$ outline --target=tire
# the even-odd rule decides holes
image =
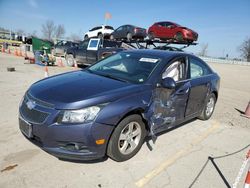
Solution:
[[[132,34],[131,33],[127,33],[127,36],[126,37],[129,42],[132,38]]]
[[[118,124],[113,133],[108,144],[107,153],[108,156],[114,160],[118,162],[126,161],[136,155],[136,154],[140,149],[144,141],[144,139],[146,135],[145,125],[142,120],[141,116],[137,115],[130,115],[125,118]]]
[[[66,60],[67,66],[72,67],[74,66],[74,62],[75,60],[72,54],[68,54],[67,56],[66,54]]]
[[[103,34],[101,33],[99,33],[98,35],[98,39],[99,37],[100,39],[103,38]]]
[[[175,39],[179,42],[183,42],[184,41],[183,36],[184,35],[180,32],[177,32],[175,36]]]
[[[212,93],[207,97],[206,102],[204,108],[202,111],[201,115],[198,118],[202,120],[206,120],[210,119],[210,118],[212,115],[213,114],[216,102],[216,97],[214,93]]]
[[[87,40],[89,38],[88,35],[85,35],[84,38],[84,40]]]
[[[154,34],[155,33],[151,32],[148,34],[148,38],[151,40],[152,40],[156,37],[154,37]]]
[[[111,33],[110,38],[110,40],[114,40],[114,37]]]

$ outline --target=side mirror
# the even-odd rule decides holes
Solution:
[[[174,89],[176,87],[176,83],[173,78],[169,77],[164,78],[162,81],[162,85],[161,83],[162,87],[169,89]]]

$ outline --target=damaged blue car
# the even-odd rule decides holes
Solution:
[[[19,111],[19,126],[21,131],[26,138],[47,152],[61,159],[82,160],[91,160],[108,156],[116,161],[125,161],[134,156],[141,148],[146,136],[155,137],[159,133],[184,122],[197,117],[203,120],[209,119],[213,113],[218,96],[220,78],[204,61],[193,55],[181,52],[171,52],[156,50],[132,50],[118,53],[106,58],[83,70],[70,72],[50,77],[34,83],[25,94],[20,104]]]

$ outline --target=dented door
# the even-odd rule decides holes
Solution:
[[[187,102],[191,85],[190,86],[190,81],[181,81],[177,83],[177,87],[174,89],[168,89],[160,87],[154,88],[148,112],[147,114],[151,132],[152,136],[153,135],[158,132],[166,129],[173,126],[184,119]]]

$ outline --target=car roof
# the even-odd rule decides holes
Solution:
[[[191,55],[184,52],[174,51],[168,51],[152,49],[138,49],[136,50],[132,50],[122,51],[125,52],[134,53],[144,55],[156,56],[163,59],[174,58],[172,57],[179,56],[180,54],[185,55]]]

